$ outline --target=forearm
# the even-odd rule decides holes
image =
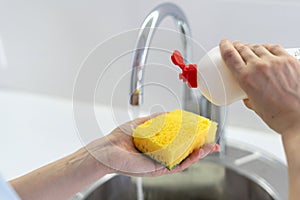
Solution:
[[[21,177],[11,181],[11,184],[23,200],[54,200],[66,199],[103,176],[110,173],[121,173],[132,176],[157,176],[181,171],[197,161],[208,153],[218,151],[218,145],[207,146],[194,152],[181,164],[172,171],[168,170],[160,164],[138,152],[133,143],[131,133],[133,128],[154,116],[154,115],[138,119],[126,123],[115,129],[107,136],[96,140],[71,155],[50,164]]]
[[[299,199],[300,193],[300,157],[299,153],[300,135],[300,128],[299,128],[287,132],[283,134],[283,142],[288,164],[289,182],[289,200],[294,200]]]
[[[85,148],[83,148],[68,156],[57,161],[47,165],[32,172],[28,174],[11,181],[11,184],[22,199],[27,200],[40,200],[55,199],[57,200],[62,199],[66,199],[82,189],[89,184],[90,184],[106,174],[109,173],[109,170],[92,157]]]
[[[289,178],[289,192],[290,200],[294,200],[299,199],[300,193],[300,158],[299,154],[300,134],[300,89],[299,85],[300,75],[300,63],[280,46],[268,44],[261,45],[253,44],[245,44],[238,42],[233,43],[228,40],[222,40],[220,44],[220,48],[223,60],[238,82],[241,87],[247,94],[248,98],[244,100],[245,105],[257,113],[266,123],[271,128],[282,135],[286,155],[288,164]]]

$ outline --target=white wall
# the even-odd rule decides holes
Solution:
[[[127,107],[128,101],[129,82],[131,53],[119,58],[120,54],[133,49],[136,35],[136,30],[126,34],[122,32],[137,28],[150,10],[163,1],[154,0],[150,1],[132,0],[128,1],[118,0],[104,1],[54,0],[44,1],[32,0],[28,1],[14,0],[0,0],[0,88],[11,88],[58,96],[71,99],[76,76],[89,52],[101,43],[99,52],[87,60],[91,66],[88,70],[87,77],[102,74],[99,85],[94,87],[97,102],[116,106]],[[300,47],[299,33],[300,3],[295,0],[284,1],[274,0],[248,1],[228,0],[188,0],[184,1],[172,0],[184,10],[191,26],[193,38],[207,50],[217,45],[223,37],[245,42],[258,43],[279,43],[286,47]],[[153,81],[166,85],[168,89],[151,84],[145,91],[145,106],[160,104],[167,109],[178,107],[177,97],[180,96],[180,83],[177,79],[177,72],[167,66],[171,66],[167,58],[168,54],[154,51],[149,54],[149,63],[159,62],[165,65],[164,67],[153,64],[146,68],[146,82]],[[251,112],[246,110],[240,102],[230,106],[228,123],[242,125],[250,127],[266,129],[265,125]],[[155,34],[153,45],[169,50],[179,47],[179,42],[175,35],[164,32]],[[83,89],[93,83],[87,78],[77,98],[86,101],[87,93],[93,91]],[[161,27],[173,28],[174,26],[170,20],[166,20]],[[205,51],[198,50],[195,54],[195,62],[199,59]],[[107,68],[110,58],[118,59]],[[118,33],[114,40],[107,40]]]

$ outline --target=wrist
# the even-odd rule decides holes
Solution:
[[[288,165],[291,167],[300,167],[299,147],[300,141],[300,127],[293,127],[283,133],[282,134],[282,140],[284,147],[287,159]]]
[[[101,162],[101,160],[98,155],[94,154],[89,148],[85,147],[83,147],[75,153],[77,155],[73,156],[76,158],[77,165],[82,165],[81,167],[85,173],[88,173],[86,175],[96,180],[107,174],[113,173],[113,170],[111,169]]]
[[[282,134],[282,139],[286,155],[288,167],[289,181],[289,199],[298,199],[299,195],[300,195],[299,191],[300,179],[300,166],[299,147],[298,149],[300,142],[300,129],[294,127],[283,133]]]
[[[98,176],[103,176],[107,174],[113,173],[117,172],[111,167],[111,163],[110,163],[113,159],[111,155],[112,155],[112,145],[108,142],[106,138],[105,137],[96,140],[90,143],[86,146],[81,149],[86,152],[85,153],[89,159],[90,164],[94,171],[98,172]]]
[[[289,148],[290,147],[294,147],[295,145],[299,145],[300,137],[300,125],[296,124],[298,125],[293,126],[286,130],[281,133],[282,137],[283,145],[284,143],[285,147]]]

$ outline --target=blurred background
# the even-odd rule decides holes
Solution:
[[[131,55],[130,51],[134,48],[137,30],[148,13],[156,6],[164,1],[154,0],[150,1],[132,0],[128,1],[118,0],[103,1],[97,0],[82,1],[76,0],[29,1],[13,0],[8,1],[0,0],[0,90],[14,90],[52,96],[72,100],[76,79],[87,62],[92,63],[97,67],[87,69],[89,74],[99,74],[98,84],[94,87],[96,103],[117,107],[128,107]],[[300,3],[296,0],[205,0],[170,0],[182,8],[188,18],[194,40],[201,49],[194,51],[195,63],[203,56],[205,52],[218,45],[219,41],[223,38],[251,43],[277,43],[287,48],[292,47],[300,47],[299,35]],[[169,54],[155,51],[149,54],[149,67],[147,67],[145,81],[158,83],[164,87],[153,84],[145,88],[145,105],[158,106],[163,105],[164,109],[169,110],[180,106],[181,85],[176,70],[170,68]],[[240,101],[229,106],[227,124],[271,131],[251,111],[247,110]],[[153,46],[166,49],[170,51],[174,48],[179,48],[179,38],[169,30],[157,32],[153,40]],[[174,29],[174,25],[172,20],[167,19],[159,26],[168,29]],[[84,88],[74,97],[81,101],[87,101]],[[98,54],[93,54],[97,48],[101,50]],[[87,75],[86,84],[90,83]],[[159,65],[150,63],[161,63]],[[88,56],[92,54],[92,58]]]

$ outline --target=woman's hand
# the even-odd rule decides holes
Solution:
[[[160,164],[139,152],[136,149],[133,143],[132,132],[135,127],[152,118],[158,115],[151,115],[151,116],[140,118],[126,123],[115,129],[107,136],[98,140],[92,143],[87,146],[88,151],[101,163],[108,168],[113,172],[120,173],[128,175],[137,176],[157,176],[176,172],[181,171],[188,167],[202,158],[208,154],[219,150],[219,146],[214,144],[205,146],[200,149],[195,151],[179,165],[170,171]]]
[[[126,123],[115,129],[107,136],[96,140],[86,146],[71,154],[47,165],[35,170],[30,173],[10,181],[11,184],[23,200],[37,200],[41,199],[50,200],[54,199],[58,200],[63,199],[67,199],[88,185],[94,182],[105,175],[111,173],[121,173],[126,175],[139,176],[157,176],[165,174],[172,173],[183,170],[207,154],[218,150],[219,145],[209,145],[200,149],[195,151],[177,167],[171,171],[137,151],[134,146],[132,136],[131,136],[133,128],[154,116],[151,116],[137,119],[133,121]]]
[[[300,159],[299,155],[300,133],[300,62],[287,53],[283,48],[277,45],[249,45],[238,42],[232,43],[226,39],[220,42],[220,48],[223,59],[237,80],[241,87],[249,97],[243,101],[247,107],[253,110],[274,130],[281,134],[284,147],[287,159],[289,175],[289,199],[294,200],[299,199],[300,193]]]
[[[300,62],[290,55],[281,47],[277,45],[250,45],[237,42],[232,43],[226,39],[220,42],[220,48],[223,59],[237,80],[241,87],[248,94],[248,99],[244,100],[246,106],[256,112],[271,128],[280,133],[295,132],[290,130],[300,130]]]

